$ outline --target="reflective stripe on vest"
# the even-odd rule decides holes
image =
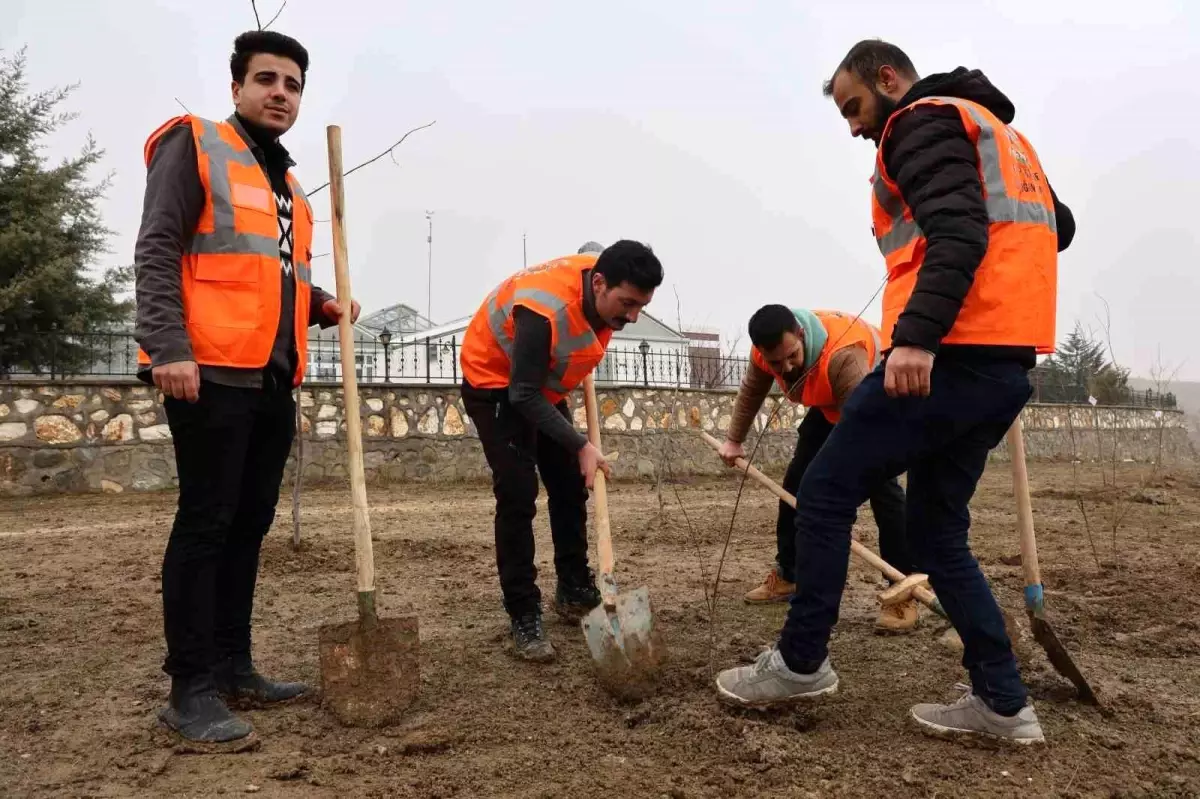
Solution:
[[[497,294],[495,290],[488,297],[488,322],[495,339],[507,357],[511,360],[513,343],[505,331],[506,323],[516,303],[523,300],[530,300],[553,310],[552,329],[559,333],[552,352],[552,366],[545,385],[552,392],[564,394],[572,389],[563,383],[569,364],[569,358],[574,352],[587,348],[597,341],[595,333],[589,329],[578,335],[573,336],[567,335],[569,328],[569,304],[556,295],[543,289],[517,287],[510,302],[500,306],[496,304]]]
[[[1009,195],[1003,174],[996,128],[971,105],[951,97],[924,98],[952,105],[965,111],[980,129],[976,144],[982,176],[986,205],[990,223],[1009,222],[1044,224],[1056,233],[1056,221],[1052,212],[1042,204],[1019,200]],[[877,235],[878,246],[885,257],[910,244],[924,235],[916,221],[905,216],[905,202],[887,186],[877,165],[872,181],[875,197],[891,222],[890,229],[882,235]],[[1012,134],[1005,125],[1002,134],[1008,139]],[[1024,158],[1019,149],[1013,149],[1014,157]]]
[[[214,231],[210,232],[196,232],[189,251],[196,255],[233,254],[252,254],[279,259],[280,255],[278,238],[236,231],[232,190],[229,177],[229,164],[234,163],[244,167],[261,168],[253,152],[248,148],[236,149],[220,136],[214,123],[209,120],[200,120],[202,133],[199,139],[200,148],[209,161],[209,179],[212,201]],[[302,258],[301,253],[293,252],[292,257],[298,280],[311,284],[311,264]],[[307,198],[296,180],[289,174],[287,178],[293,193],[293,206],[303,202],[307,206]]]

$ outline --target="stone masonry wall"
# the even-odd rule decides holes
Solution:
[[[177,484],[171,438],[157,390],[130,383],[0,383],[0,496],[63,492],[117,492],[168,489]],[[455,387],[374,385],[360,387],[366,469],[369,480],[446,482],[489,479],[477,436]],[[617,479],[653,478],[660,466],[668,478],[722,474],[726,469],[697,434],[704,429],[720,439],[729,424],[734,394],[726,391],[658,390],[621,387],[598,390],[604,451],[619,453],[613,463]],[[1027,451],[1034,459],[1111,458],[1114,442],[1118,458],[1145,461],[1160,456],[1168,463],[1194,458],[1183,414],[1142,409],[1030,405],[1024,412]],[[305,385],[300,396],[304,482],[310,484],[346,480],[343,401],[339,385]],[[754,461],[770,473],[780,472],[790,456],[802,410],[785,402],[771,423]],[[572,411],[578,429],[586,429],[582,399],[577,393]],[[760,431],[774,409],[774,395],[760,413],[755,427]],[[296,464],[296,448],[288,465],[288,480]],[[1003,442],[992,455],[1007,457]]]

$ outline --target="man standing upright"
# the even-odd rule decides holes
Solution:
[[[772,304],[761,307],[749,320],[748,331],[752,344],[750,362],[739,389],[726,437],[719,456],[730,466],[745,455],[743,443],[774,381],[790,401],[803,405],[808,409],[799,427],[795,451],[784,475],[782,487],[794,496],[808,467],[839,420],[842,406],[882,356],[880,331],[861,319],[839,311],[811,310]],[[878,531],[881,558],[905,574],[913,572],[905,536],[905,494],[896,477],[888,478],[874,488],[869,498]],[[777,517],[777,563],[761,585],[745,594],[745,602],[753,604],[788,601],[795,590],[796,558],[795,511],[791,505],[780,500]],[[882,633],[908,633],[916,628],[919,616],[915,599],[881,607],[875,628]]]
[[[309,324],[335,325],[342,311],[333,297],[311,285],[312,212],[304,193],[288,169],[294,164],[278,140],[297,120],[308,64],[308,53],[296,40],[275,32],[255,31],[237,36],[230,62],[234,115],[220,122],[189,115],[170,119],[146,141],[147,187],[135,254],[139,375],[161,390],[176,457],[180,495],[162,567],[164,625],[167,648],[164,670],[172,677],[169,705],[159,715],[164,725],[192,745],[209,750],[238,749],[254,739],[251,725],[231,712],[225,700],[259,706],[291,700],[308,691],[303,684],[271,681],[256,670],[251,657],[251,616],[261,544],[273,521],[282,476],[295,431],[295,408],[291,390],[303,380]]]
[[[601,601],[588,560],[586,500],[597,469],[609,470],[601,452],[573,426],[565,398],[602,361],[613,332],[635,321],[663,279],[662,265],[648,246],[624,239],[604,249],[590,241],[575,254],[526,269],[507,279],[486,298],[465,332],[461,353],[463,406],[474,423],[493,477],[497,565],[516,656],[533,661],[551,661],[556,654],[543,629],[532,528],[539,476],[546,485],[557,578],[554,608],[565,621],[577,622]]]
[[[909,544],[960,636],[973,689],[952,705],[917,704],[910,714],[923,730],[940,735],[988,736],[1022,744],[1043,742],[1043,733],[1020,676],[1000,610],[968,545],[969,504],[991,449],[998,444],[1032,393],[1027,373],[1038,354],[1054,351],[1057,253],[1068,246],[1075,230],[1072,215],[1056,198],[1032,144],[1012,127],[1014,105],[979,72],[963,69],[919,79],[910,59],[897,47],[879,40],[855,44],[825,87],[855,135],[872,140],[877,147],[872,201],[874,232],[887,269],[882,331],[891,338],[885,365],[868,376],[843,407],[842,417],[801,482],[797,520],[800,571],[797,588],[777,647],[763,654],[755,665],[722,672],[716,685],[723,699],[746,706],[785,703],[834,692],[839,681],[828,659],[828,646],[846,576],[851,527],[859,505],[879,481],[907,471],[907,531]]]

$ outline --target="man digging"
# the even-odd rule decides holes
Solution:
[[[524,660],[551,661],[556,653],[543,628],[532,528],[539,476],[546,486],[557,579],[554,609],[565,620],[576,624],[601,601],[588,560],[586,501],[597,469],[610,470],[602,454],[573,426],[565,398],[602,361],[613,332],[635,321],[663,280],[663,268],[649,246],[625,239],[605,248],[590,241],[575,254],[517,272],[488,296],[465,331],[461,354],[464,409],[475,424],[492,476],[496,504],[495,521],[496,554],[504,606],[509,615],[515,654]]]
[[[748,331],[752,344],[750,363],[739,388],[728,432],[718,454],[729,467],[745,455],[744,441],[774,381],[778,382],[787,399],[808,409],[798,429],[796,447],[781,486],[794,496],[808,467],[838,422],[841,407],[881,357],[879,331],[860,319],[837,311],[813,311],[774,304],[761,307],[749,320]],[[905,493],[894,476],[880,482],[869,496],[878,531],[881,557],[906,575],[914,571],[905,539]],[[780,500],[776,524],[777,564],[762,584],[745,595],[745,601],[752,604],[788,601],[795,590],[796,556],[795,509],[789,504]],[[918,603],[911,599],[882,607],[875,625],[879,632],[899,634],[911,632],[918,625]]]
[[[877,147],[872,206],[874,233],[888,269],[881,329],[890,339],[884,366],[869,374],[842,407],[842,416],[800,483],[797,515],[797,587],[778,643],[750,666],[722,671],[716,685],[720,698],[745,707],[797,702],[837,691],[838,678],[829,661],[828,643],[846,580],[852,526],[859,506],[882,480],[907,472],[907,540],[965,646],[962,660],[973,687],[955,703],[913,706],[910,717],[927,733],[942,736],[983,736],[1019,744],[1044,743],[1043,732],[1023,684],[999,607],[968,545],[969,503],[985,467],[989,451],[1001,441],[1032,393],[1028,374],[1039,353],[1054,352],[1058,252],[1068,246],[1075,227],[1070,213],[1055,197],[1032,145],[1012,127],[1014,105],[979,72],[963,69],[919,79],[912,62],[899,48],[879,40],[855,44],[825,87],[855,136],[870,139]]]

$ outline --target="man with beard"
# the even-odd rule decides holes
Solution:
[[[841,418],[801,482],[797,504],[798,583],[779,642],[752,666],[727,670],[717,677],[718,692],[727,702],[755,706],[789,703],[835,692],[839,681],[828,659],[828,643],[846,578],[851,530],[858,507],[881,480],[907,472],[907,541],[964,643],[963,661],[973,688],[955,703],[913,706],[911,716],[922,730],[936,735],[985,736],[1019,744],[1043,743],[1045,738],[1019,673],[998,605],[968,545],[969,504],[991,449],[1000,442],[1032,393],[1028,375],[1037,354],[1054,352],[1058,252],[1068,246],[1075,230],[1071,212],[1056,199],[1033,146],[1011,126],[1015,107],[980,71],[960,69],[919,79],[911,61],[897,46],[866,40],[853,47],[825,87],[854,134],[877,145],[872,204],[873,230],[888,270],[881,329],[890,339],[884,365],[867,376],[843,407]]]
[[[745,457],[743,443],[774,381],[778,383],[786,398],[809,409],[797,431],[796,448],[781,485],[794,496],[807,469],[839,419],[841,407],[881,357],[879,330],[858,318],[838,311],[813,311],[774,304],[761,307],[749,320],[748,331],[752,344],[750,363],[736,397],[730,425],[719,455],[731,467],[739,457]],[[905,574],[913,571],[905,539],[905,496],[896,477],[883,480],[869,496],[879,534],[881,557]],[[777,518],[777,563],[762,584],[745,595],[745,601],[752,604],[786,601],[794,594],[796,566],[795,509],[780,500]],[[883,633],[906,633],[915,629],[918,621],[917,603],[912,599],[881,608],[875,628]]]
[[[464,333],[461,357],[463,406],[476,427],[493,479],[497,565],[516,656],[529,661],[553,661],[555,652],[543,629],[532,528],[539,476],[546,485],[557,582],[554,607],[563,620],[576,623],[601,602],[593,572],[589,569],[585,503],[597,469],[610,470],[600,451],[573,426],[565,398],[602,361],[613,332],[636,320],[663,280],[662,266],[649,246],[625,239],[605,248],[594,242],[585,243],[578,253],[523,270],[506,280],[486,298]]]

